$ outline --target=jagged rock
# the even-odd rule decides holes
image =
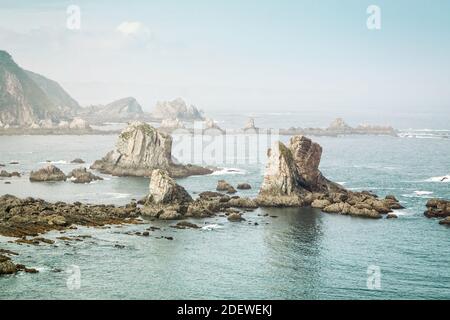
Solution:
[[[383,200],[377,199],[376,195],[366,191],[360,192],[350,192],[339,185],[326,179],[319,170],[319,166],[322,153],[322,148],[318,144],[303,136],[295,136],[291,138],[288,147],[279,141],[268,153],[269,157],[263,183],[256,201],[261,206],[303,206],[310,205],[325,212],[381,219],[381,214],[392,213],[392,209],[403,208],[393,196]]]
[[[182,98],[177,98],[176,100],[170,101],[157,102],[157,103],[152,113],[152,116],[157,119],[173,119],[177,118],[183,120],[190,120],[188,121],[197,120],[204,120],[201,113],[194,105],[187,106],[186,102]]]
[[[33,182],[56,181],[64,181],[68,178],[66,176],[60,169],[53,165],[50,164],[45,167],[40,169],[37,171],[31,171],[29,180]]]
[[[259,128],[256,128],[254,121],[254,119],[253,118],[249,118],[246,123],[243,129],[244,131],[249,130],[256,130]]]
[[[242,190],[247,190],[251,189],[251,185],[247,183],[241,183],[237,185],[237,189]]]
[[[181,204],[194,201],[189,194],[184,188],[176,183],[174,179],[172,179],[166,171],[158,169],[155,170],[154,169],[150,178],[149,191],[150,192],[148,200],[149,203],[164,204],[172,204],[177,203]]]
[[[74,183],[89,183],[93,181],[99,180],[103,180],[103,178],[99,177],[88,171],[87,170],[87,169],[83,167],[84,168],[78,168],[73,170],[68,174],[67,178],[72,179],[70,180]]]
[[[327,129],[329,131],[337,132],[340,133],[344,133],[351,132],[353,129],[341,118],[337,118],[331,123]]]
[[[286,147],[283,143],[277,142],[274,147],[268,150],[268,159],[264,179],[259,193],[258,200],[260,205],[269,206],[272,201],[274,206],[297,206],[306,205],[305,200],[311,192],[317,192],[325,193],[332,192],[337,192],[344,189],[340,186],[324,178],[318,168],[320,161],[322,149],[318,144],[303,136],[295,136],[290,139],[290,145]]]
[[[141,122],[132,122],[124,129],[120,135],[116,145],[116,149],[110,152],[101,160],[97,160],[91,167],[91,169],[96,169],[101,172],[119,176],[150,176],[154,169],[166,169],[171,177],[184,177],[192,175],[202,175],[212,173],[213,170],[193,165],[185,165],[177,164],[173,161],[171,153],[172,143],[172,138],[167,134],[160,132],[148,124]]]
[[[425,216],[429,218],[445,218],[449,216],[450,216],[450,201],[442,199],[437,199],[436,198],[428,200],[426,205],[427,209],[424,213]]]

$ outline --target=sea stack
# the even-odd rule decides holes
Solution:
[[[352,192],[325,178],[319,169],[322,152],[322,147],[305,136],[295,136],[291,138],[288,146],[278,141],[273,148],[268,150],[268,160],[264,179],[256,202],[261,206],[276,206],[280,207],[299,206],[310,206],[320,209],[324,212],[372,218],[381,218],[383,214],[391,213],[393,209],[399,209],[403,208],[395,197],[389,196],[384,199],[378,199],[376,195],[366,191],[358,192]]]
[[[151,176],[153,169],[163,169],[167,171],[171,177],[184,177],[194,175],[212,174],[212,170],[198,166],[176,164],[173,159],[171,154],[172,144],[172,139],[170,135],[163,133],[146,123],[136,121],[129,124],[121,133],[116,144],[116,149],[108,153],[103,159],[95,161],[91,168],[98,170],[103,173],[119,176]]]

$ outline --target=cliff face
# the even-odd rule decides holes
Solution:
[[[151,176],[153,169],[162,169],[167,170],[172,177],[181,177],[199,174],[208,174],[212,172],[211,170],[193,165],[181,165],[173,163],[171,152],[172,144],[172,140],[171,136],[161,132],[146,123],[136,121],[129,124],[129,126],[123,130],[119,137],[116,145],[116,149],[110,152],[102,159],[95,162],[91,168],[106,173],[121,176]]]
[[[57,122],[62,119],[69,118],[73,111],[80,106],[55,82],[37,74],[25,70],[16,64],[10,55],[4,51],[0,51],[0,121],[3,125],[13,126],[28,127],[37,124],[41,121],[48,121]]]

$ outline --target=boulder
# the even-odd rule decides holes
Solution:
[[[70,180],[74,183],[89,183],[93,181],[102,180],[104,179],[88,171],[87,170],[86,168],[82,167],[83,168],[78,168],[73,170],[68,174],[67,178],[72,179]]]
[[[202,175],[212,173],[213,170],[193,165],[185,165],[177,164],[172,157],[171,153],[172,145],[172,140],[171,136],[159,131],[146,123],[136,121],[129,124],[120,134],[116,145],[116,149],[108,153],[103,159],[95,161],[91,168],[101,172],[118,176],[151,176],[153,169],[164,169],[173,177],[184,177],[192,175]]]
[[[0,255],[0,275],[13,274],[17,272],[17,270],[16,266],[11,260],[9,257],[2,255]]]
[[[219,180],[216,189],[218,191],[224,191],[229,194],[233,194],[237,192],[234,188],[234,187],[224,180]]]
[[[230,213],[227,218],[230,222],[238,222],[245,221],[245,220],[242,216],[242,214],[238,213]]]
[[[170,177],[167,171],[157,169],[153,171],[150,179],[149,190],[149,202],[159,204],[170,204],[179,203],[181,204],[194,201],[189,194],[184,188],[176,183],[175,180]]]
[[[48,165],[42,168],[37,171],[31,171],[30,176],[30,181],[35,182],[56,181],[65,181],[67,178],[65,174],[58,168],[55,166],[51,164]]]
[[[86,162],[80,158],[77,158],[73,160],[72,159],[71,163],[76,164],[83,164]]]
[[[251,185],[247,183],[241,183],[237,185],[237,189],[242,190],[247,190],[251,189]]]

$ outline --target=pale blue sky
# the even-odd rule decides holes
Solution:
[[[441,0],[425,1],[414,0],[366,1],[362,0],[258,1],[76,1],[0,1],[0,48],[8,50],[20,65],[58,80],[83,104],[106,102],[124,96],[134,96],[149,110],[157,100],[181,96],[207,110],[304,110],[318,109],[336,113],[361,112],[365,110],[383,110],[388,114],[400,110],[444,110],[448,116],[450,104],[450,1]],[[66,7],[75,3],[81,7],[81,31],[66,30]],[[366,28],[366,8],[373,3],[381,8],[382,29],[377,32]],[[132,37],[120,33],[117,28],[122,22],[139,22],[140,27]]]

